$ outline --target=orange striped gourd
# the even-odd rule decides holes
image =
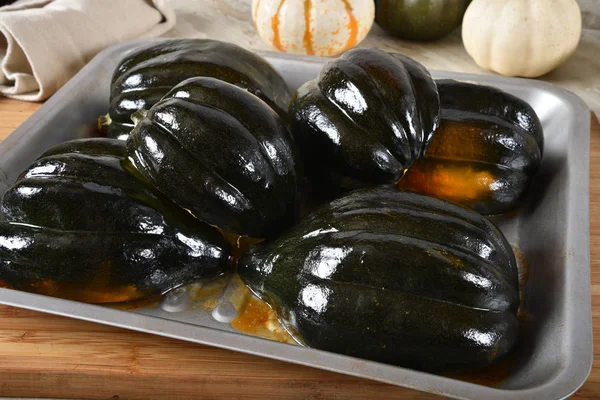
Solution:
[[[355,46],[362,41],[372,27],[374,19],[374,0],[253,0],[252,9],[253,20],[260,36],[264,41],[280,51],[301,54],[325,56],[336,55]]]

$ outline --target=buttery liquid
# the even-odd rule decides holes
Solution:
[[[516,350],[513,354],[493,365],[475,370],[466,370],[457,372],[453,372],[442,374],[446,377],[472,383],[490,387],[499,387],[509,377],[516,367],[518,359],[515,355],[517,352]]]
[[[215,280],[201,286],[199,285],[191,285],[189,293],[193,308],[200,308],[208,312],[212,312],[219,304],[222,292],[231,278],[232,277],[228,275],[223,277],[218,278]]]
[[[279,321],[276,314],[269,305],[250,292],[237,273],[219,279],[201,287],[190,289],[190,297],[192,301],[192,308],[200,308],[207,312],[216,313],[216,319],[222,321],[227,318],[226,312],[220,313],[218,307],[222,307],[226,310],[235,309],[235,315],[230,322],[231,326],[236,330],[243,333],[285,343],[296,344],[296,341],[292,338]]]
[[[125,302],[118,303],[114,303],[102,304],[104,306],[111,308],[125,311],[129,311],[138,309],[143,308],[154,308],[159,306],[165,296],[158,296],[160,297],[155,297],[144,299]]]
[[[298,344],[281,324],[277,318],[276,314],[269,305],[255,296],[250,292],[240,314],[232,321],[231,326],[238,331],[263,338],[290,344]]]
[[[170,310],[175,312],[190,308],[199,308],[208,313],[212,313],[213,317],[221,322],[230,323],[232,328],[242,333],[280,342],[292,344],[298,344],[279,321],[275,312],[268,304],[257,297],[247,288],[237,273],[233,273],[197,284],[191,284],[184,288],[176,289],[164,296],[128,302],[104,304],[108,307],[121,310],[133,310],[141,308],[152,308],[162,306],[164,310],[169,310],[168,302],[170,296],[187,296],[189,300],[182,303],[183,307],[179,309]],[[227,311],[232,311],[230,319],[227,315]],[[226,312],[220,312],[219,308],[224,308]]]

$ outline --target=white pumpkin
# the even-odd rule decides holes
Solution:
[[[253,20],[259,34],[262,39],[280,51],[303,54],[327,56],[338,54],[357,45],[367,34],[373,25],[374,17],[374,0],[253,0],[252,9]]]
[[[462,27],[462,38],[466,50],[479,66],[507,76],[538,77],[554,69],[562,63],[576,50],[581,34],[581,13],[576,0],[474,0],[469,6],[464,16]]]

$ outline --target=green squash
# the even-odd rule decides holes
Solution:
[[[284,80],[266,60],[254,53],[233,44],[209,39],[171,39],[145,46],[129,54],[123,59],[114,72],[111,83],[110,106],[108,116],[100,119],[100,125],[108,125],[107,132],[109,137],[126,139],[134,125],[130,117],[137,110],[148,109],[158,101],[177,84],[186,79],[199,76],[213,77],[234,84],[251,92],[259,97],[284,117],[291,94]]]
[[[297,180],[293,141],[284,121],[260,99],[248,92],[228,83],[212,78],[201,77],[186,80],[175,87],[140,120],[127,141],[129,157],[136,168],[158,189],[181,207],[188,210],[198,218],[227,232],[258,238],[272,236],[293,223],[297,213]]]
[[[458,82],[451,80],[437,81],[442,106],[442,124],[435,134],[424,158],[415,163],[398,184],[400,188],[411,190],[424,194],[445,199],[465,206],[487,215],[501,214],[515,210],[526,196],[528,187],[539,168],[542,160],[544,140],[542,124],[531,106],[524,101],[501,90],[489,86]]]
[[[342,57],[327,63],[322,69],[318,78],[302,85],[293,96],[289,109],[292,133],[299,146],[307,176],[315,183],[344,190],[363,187],[381,183],[395,183],[401,178],[405,170],[422,156],[439,122],[439,97],[435,83],[424,67],[408,57],[375,49],[355,49],[345,53]]]
[[[471,0],[375,0],[376,8],[375,22],[387,32],[400,38],[412,40],[434,40],[445,36],[461,25],[464,14]]]
[[[251,290],[274,308],[286,328],[308,346],[324,350],[421,370],[438,371],[454,368],[482,366],[495,362],[508,354],[515,345],[519,332],[519,322],[516,315],[519,301],[517,266],[511,247],[497,227],[475,212],[441,200],[397,189],[392,186],[379,186],[356,191],[319,208],[282,236],[272,241],[264,242],[249,250],[238,263],[238,271]]]
[[[113,139],[81,139],[58,145],[45,153],[27,169],[4,195],[0,206],[2,218],[0,225],[0,280],[3,285],[16,289],[93,303],[104,303],[128,301],[155,296],[202,278],[223,275],[230,267],[231,251],[228,243],[216,229],[195,219],[163,197],[148,188],[126,160],[125,142]]]

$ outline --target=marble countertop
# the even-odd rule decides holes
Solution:
[[[234,43],[250,49],[261,50],[275,50],[270,46],[262,41],[255,30],[251,16],[251,0],[204,0],[200,2],[185,0],[169,0],[177,13],[177,25],[165,36],[174,37],[201,37],[217,39]],[[376,47],[386,50],[399,52],[415,59],[430,69],[481,74],[495,74],[477,66],[464,49],[459,29],[443,39],[433,42],[414,42],[401,40],[388,35],[375,24],[371,31],[359,47]],[[565,63],[555,70],[538,79],[555,84],[573,92],[582,98],[596,115],[600,117],[600,30],[584,30],[577,50]]]

